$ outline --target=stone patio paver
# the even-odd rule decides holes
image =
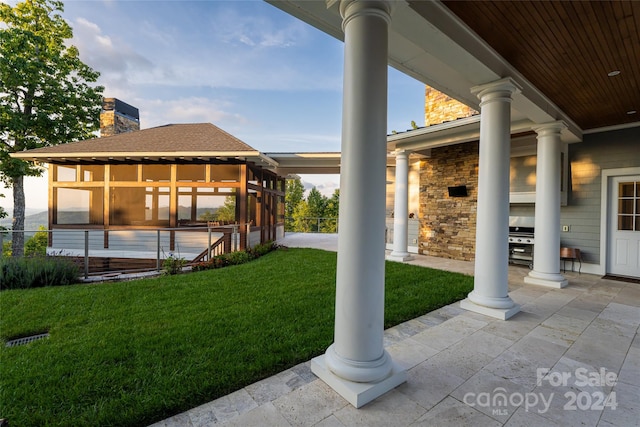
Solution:
[[[638,333],[640,322],[640,285],[609,280],[588,274],[565,273],[570,282],[566,289],[552,289],[523,283],[527,268],[509,266],[509,294],[523,310],[505,322],[463,310],[455,303],[391,328],[384,333],[385,346],[394,359],[409,371],[407,382],[359,409],[354,408],[310,371],[308,361],[228,395],[155,424],[154,427],[200,426],[313,426],[320,427],[375,426],[501,426],[514,427],[578,425],[603,427],[640,425],[640,339]],[[409,263],[473,275],[473,263],[417,255]],[[284,245],[337,250],[337,235],[294,235]],[[616,384],[583,383],[577,376],[579,371],[593,376],[603,368],[616,374]],[[564,384],[555,384],[564,376],[569,376]],[[537,372],[538,368],[548,368],[547,374]],[[503,393],[507,400],[506,406],[500,399]]]

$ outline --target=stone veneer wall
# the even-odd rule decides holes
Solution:
[[[472,116],[478,114],[478,112],[439,91],[426,85],[425,94],[425,126],[429,126]]]
[[[475,244],[479,153],[479,142],[473,142],[432,149],[431,158],[421,161],[420,176],[420,212],[419,253],[445,258],[461,260],[473,260],[475,256]],[[468,197],[448,197],[448,186],[467,185]]]

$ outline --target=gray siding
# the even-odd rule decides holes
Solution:
[[[510,161],[510,192],[535,192],[536,188],[536,168],[537,156],[531,154],[530,156],[512,157]]]
[[[415,219],[408,219],[408,246],[414,246],[414,247],[418,245],[419,231],[419,220]],[[391,244],[393,243],[394,223],[394,218],[386,218],[386,243]]]
[[[561,208],[561,224],[570,226],[570,232],[561,232],[561,246],[580,248],[583,257],[583,261],[594,264],[600,264],[600,250],[601,182],[602,170],[640,166],[640,127],[604,133],[585,135],[583,142],[569,145],[569,152],[570,167],[568,205]]]

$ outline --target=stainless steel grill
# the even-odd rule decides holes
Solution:
[[[534,231],[533,222],[533,217],[510,217],[509,236],[509,264],[517,264],[526,265],[530,268],[533,268]]]

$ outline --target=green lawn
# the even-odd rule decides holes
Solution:
[[[50,338],[11,348],[0,345],[0,418],[7,418],[12,426],[58,425],[143,426],[207,402],[321,354],[333,340],[336,253],[313,249],[289,249],[275,251],[247,264],[194,273],[128,282],[4,291],[0,293],[0,337],[4,340],[49,330]],[[472,277],[397,263],[387,262],[386,267],[385,327],[389,327],[463,298],[472,288]]]

